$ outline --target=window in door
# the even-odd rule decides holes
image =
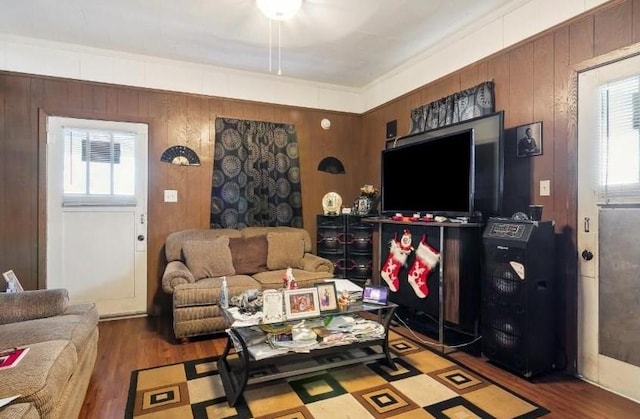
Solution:
[[[135,132],[97,130],[72,127],[65,127],[63,131],[64,145],[63,206],[110,205],[136,205],[135,184],[135,148],[136,136]]]
[[[640,203],[640,75],[606,83],[600,87],[600,166],[599,170],[600,188],[600,204],[613,204]]]

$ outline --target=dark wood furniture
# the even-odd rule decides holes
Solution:
[[[340,278],[347,278],[361,286],[368,280],[372,278],[373,232],[372,224],[363,222],[363,217],[349,214],[333,215],[317,215],[317,255],[331,260],[334,264],[334,276]]]
[[[414,251],[407,260],[406,265],[399,273],[400,286],[397,292],[390,294],[390,299],[399,305],[397,314],[411,326],[422,332],[436,336],[444,351],[446,345],[458,345],[476,341],[479,335],[480,313],[479,309],[482,249],[482,223],[432,222],[394,221],[388,218],[376,217],[362,220],[377,225],[379,270],[387,258],[389,251],[389,243],[395,236],[399,241],[405,229],[411,233],[413,248],[417,247],[423,235],[431,246],[440,251],[440,262],[428,278],[429,293],[426,298],[418,298],[408,283],[407,274],[415,258]]]

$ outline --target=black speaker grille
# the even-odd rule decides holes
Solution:
[[[519,288],[519,284],[516,279],[516,275],[506,266],[499,266],[494,272],[492,278],[492,282],[494,285],[493,290],[499,294],[504,295],[512,295],[516,293]]]
[[[518,335],[508,332],[513,330],[513,325],[506,323],[501,326],[507,331],[495,329],[494,332],[496,346],[505,349],[513,349],[517,348],[520,340],[520,338]]]
[[[553,230],[551,225],[540,224],[540,226],[524,225],[528,229],[532,229],[531,234],[526,240],[520,239],[484,237],[485,257],[481,285],[483,352],[488,359],[528,377],[549,370],[553,365],[555,348],[552,292],[546,287],[540,288],[537,283],[553,284]],[[491,231],[489,225],[486,230]]]

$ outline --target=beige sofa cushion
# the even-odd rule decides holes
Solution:
[[[294,268],[293,272],[298,288],[305,288],[314,287],[316,283],[325,280],[323,279],[333,278],[333,274],[328,272],[312,272]],[[285,269],[279,269],[281,270],[267,271],[253,275],[256,281],[260,283],[262,290],[269,289],[282,289],[283,283],[282,278],[285,274]]]
[[[69,304],[69,299],[68,290],[64,289],[49,289],[51,290],[28,291],[16,293],[3,293],[0,305],[0,324],[4,324],[42,318],[56,316],[63,313]]]
[[[250,237],[260,235],[265,235],[269,233],[283,233],[290,232],[301,233],[304,239],[305,245],[304,249],[305,253],[312,251],[312,246],[311,237],[305,229],[301,228],[285,226],[265,227],[252,226],[243,228],[239,231],[243,237]]]
[[[266,235],[268,244],[267,266],[269,270],[285,269],[289,267],[296,268],[300,267],[301,260],[304,255],[304,238],[302,232],[271,232]]]
[[[186,241],[183,246],[183,250],[186,264],[196,280],[204,278],[220,277],[235,274],[235,270],[233,265],[231,251],[229,247],[229,236],[222,236],[212,240],[201,240]]]
[[[234,269],[236,274],[252,274],[267,271],[267,259],[268,243],[265,235],[261,235],[252,237],[232,238],[229,239],[229,246],[231,251]]]
[[[30,403],[19,403],[17,404],[12,404],[3,407],[0,411],[2,419],[40,419],[40,416],[34,405]]]
[[[212,240],[221,236],[236,237],[241,237],[241,233],[236,229],[225,228],[223,229],[191,229],[170,233],[167,237],[165,244],[165,255],[168,262],[179,260],[184,262],[183,246],[185,242],[189,241],[200,240],[205,241]]]
[[[94,303],[70,305],[66,312],[62,315],[40,319],[31,320],[4,325],[0,330],[0,348],[16,346],[32,345],[39,342],[54,341],[71,341],[79,354],[84,351],[88,344],[90,337],[97,327],[99,318],[98,312]]]
[[[222,278],[207,278],[192,284],[183,284],[176,287],[173,296],[173,307],[187,307],[205,305],[217,305],[220,299],[220,294]],[[261,289],[261,284],[251,276],[245,275],[234,275],[227,277],[229,298],[240,295],[243,292],[250,289]]]
[[[49,417],[74,372],[78,362],[78,358],[74,344],[70,341],[64,340],[51,340],[29,344],[29,351],[17,365],[10,369],[2,370],[2,384],[0,392],[0,397],[5,397],[16,394],[20,394],[19,402],[29,402],[34,404],[40,412],[42,417]]]

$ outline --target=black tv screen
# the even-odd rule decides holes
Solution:
[[[473,129],[473,139],[475,146],[474,164],[475,168],[473,189],[474,195],[474,220],[485,221],[489,218],[502,215],[503,200],[504,144],[504,110],[490,114],[462,121],[441,127],[430,129],[426,131],[392,139],[386,141],[385,149],[388,149],[420,142],[469,129]]]
[[[406,216],[417,212],[448,216],[462,216],[471,217],[474,212],[474,155],[475,151],[473,129],[447,134],[439,137],[383,150],[381,164],[382,174],[381,185],[383,215],[393,215],[400,213]]]

